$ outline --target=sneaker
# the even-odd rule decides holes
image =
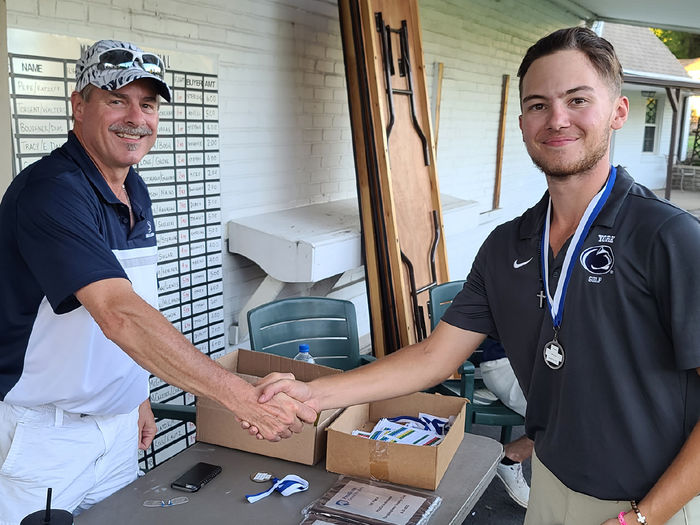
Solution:
[[[528,507],[530,488],[523,476],[522,463],[515,463],[511,465],[506,465],[500,462],[497,466],[496,474],[503,483],[508,494],[517,504],[525,508]]]
[[[497,396],[487,389],[476,389],[473,394],[473,403],[476,405],[488,405],[492,404],[498,400]]]

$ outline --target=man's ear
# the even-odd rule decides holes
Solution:
[[[611,127],[614,131],[622,128],[628,117],[629,111],[629,100],[626,96],[621,96],[617,98],[612,121],[611,123]]]
[[[78,91],[73,91],[71,95],[71,100],[72,112],[74,120],[80,122],[82,118],[85,101],[82,96]]]

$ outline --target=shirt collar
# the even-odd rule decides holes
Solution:
[[[105,179],[82,145],[73,131],[69,131],[68,140],[62,147],[65,152],[81,169],[103,200],[111,204],[122,204],[110,188]],[[144,197],[142,189],[142,185],[137,184],[135,180],[139,178],[133,167],[130,167],[125,182],[133,212],[137,218],[142,217],[144,205]]]
[[[608,227],[612,227],[619,212],[630,189],[634,183],[634,181],[624,168],[618,165],[615,183],[609,197],[593,224]],[[548,206],[549,193],[547,190],[538,203],[523,214],[523,219],[520,226],[520,239],[537,238],[541,235],[544,224],[546,211]]]

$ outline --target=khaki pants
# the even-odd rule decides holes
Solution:
[[[533,452],[532,461],[532,477],[530,499],[524,525],[599,525],[608,519],[617,517],[620,511],[630,511],[630,503],[626,501],[612,501],[600,500],[587,495],[570,490],[553,475],[537,458]],[[666,525],[700,525],[700,495],[693,499],[668,521]]]

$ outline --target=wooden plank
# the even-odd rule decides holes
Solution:
[[[375,0],[371,3],[374,14],[380,12],[385,23],[393,29],[399,29],[405,20],[408,34],[408,52],[413,85],[416,120],[427,140],[429,166],[425,164],[423,145],[412,121],[410,100],[408,96],[393,95],[395,121],[388,139],[389,169],[386,187],[390,189],[385,196],[392,199],[398,239],[398,251],[392,261],[401,261],[402,252],[411,261],[414,271],[416,288],[423,288],[433,281],[431,267],[430,250],[434,236],[433,211],[437,211],[440,234],[440,241],[437,247],[435,263],[438,283],[447,280],[447,264],[435,159],[435,154],[430,123],[430,114],[417,1]],[[411,296],[408,266],[401,262],[401,281],[395,280],[397,303],[404,307],[398,312],[403,345],[411,344],[418,339]],[[385,95],[379,99],[385,123],[390,119],[379,33],[374,29],[376,79],[380,87],[379,92]],[[389,80],[394,89],[409,89],[408,76],[401,76],[399,70],[400,44],[398,35],[391,33],[395,73]],[[421,323],[427,327],[427,292],[418,296],[418,305],[423,307],[424,315]]]
[[[444,63],[439,62],[435,64],[435,70],[436,72],[434,82],[435,88],[435,105],[432,122],[434,139],[433,142],[433,146],[436,152],[437,152],[441,102],[442,86],[444,74]]]
[[[375,201],[382,193],[371,189],[379,182],[378,154],[374,138],[372,112],[370,105],[366,67],[364,39],[362,35],[360,8],[357,0],[339,0],[339,11],[353,139],[363,243],[363,255],[365,267],[373,352],[378,357],[384,356],[388,348],[393,349],[400,344],[391,287],[391,281],[387,279],[387,260],[385,235],[383,226],[383,214]]]
[[[667,156],[667,172],[665,190],[665,199],[670,200],[673,166],[676,160],[676,138],[678,135],[678,129],[680,121],[678,114],[680,95],[680,88],[676,88],[666,87],[666,94],[672,108],[671,137],[670,141],[669,152]]]
[[[344,45],[360,202],[365,248],[373,243],[375,250],[366,249],[365,255],[373,332],[377,323],[390,321],[391,329],[397,331],[399,341],[392,341],[385,330],[384,351],[389,352],[418,340],[421,335],[420,326],[427,325],[427,289],[432,283],[448,281],[447,264],[428,97],[417,4],[417,0],[339,0]],[[402,49],[397,35],[393,31],[388,34],[392,44],[395,73],[386,84],[382,46],[382,36],[377,30],[376,13],[393,29],[400,29],[404,21],[407,29],[406,46]],[[399,56],[410,66],[415,108],[415,119],[426,140],[425,146],[414,126],[410,98],[401,94],[393,94],[394,122],[387,137],[390,115],[387,88],[405,91],[409,90],[408,77],[399,75]],[[416,289],[426,289],[415,297],[415,303],[423,307],[423,318],[417,317],[406,258],[411,261]],[[431,262],[435,231],[433,213],[437,218],[438,239],[435,248],[435,260]],[[361,36],[348,20],[356,24],[359,17]],[[376,314],[379,294],[382,314]],[[388,310],[390,305],[394,310],[392,320]],[[356,51],[363,46],[362,56]],[[373,345],[379,339],[373,335]]]
[[[367,78],[375,124],[373,131],[373,139],[377,145],[377,150],[383,152],[383,157],[379,159],[380,197],[383,209],[383,218],[387,229],[385,242],[389,256],[388,260],[394,298],[395,313],[398,324],[398,347],[404,347],[410,339],[406,335],[414,330],[409,297],[406,292],[407,287],[401,262],[401,251],[395,205],[390,152],[391,138],[387,138],[386,131],[389,120],[382,62],[380,36],[376,29],[375,13],[382,9],[371,0],[361,0],[360,4],[362,28],[367,48],[366,56],[367,62]],[[388,348],[387,352],[394,351],[399,348]]]
[[[505,74],[502,81],[502,92],[497,146],[496,163],[496,169],[493,199],[493,209],[498,209],[500,204],[500,198],[502,174],[503,151],[504,147],[507,110],[510,76],[511,75]]]

